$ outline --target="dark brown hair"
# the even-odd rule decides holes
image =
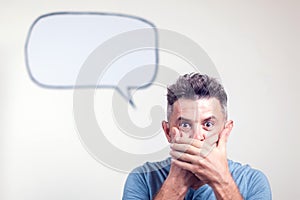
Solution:
[[[227,118],[227,95],[222,85],[214,78],[198,73],[189,73],[191,74],[186,74],[178,78],[175,84],[170,85],[167,89],[168,91],[167,95],[168,107],[168,119],[173,109],[173,105],[178,99],[183,98],[195,100],[203,98],[214,98],[218,99],[220,103],[224,113],[225,118]]]

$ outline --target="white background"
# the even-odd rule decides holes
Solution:
[[[209,55],[217,67],[229,97],[229,116],[236,122],[228,146],[229,158],[262,170],[269,178],[274,199],[296,199],[300,194],[298,187],[300,162],[299,155],[300,134],[299,129],[300,96],[299,89],[300,81],[299,77],[300,28],[299,24],[300,14],[300,2],[289,0],[266,1],[214,1],[192,0],[188,1],[128,0],[44,1],[31,0],[25,1],[16,0],[6,1],[1,0],[0,5],[0,96],[0,124],[0,199],[6,200],[65,199],[121,199],[123,185],[127,175],[109,169],[94,160],[81,144],[75,129],[73,117],[73,90],[52,90],[40,88],[31,81],[25,68],[24,55],[24,46],[29,27],[38,16],[51,12],[64,11],[81,11],[114,12],[139,16],[152,22],[159,28],[169,29],[185,35],[197,42]],[[130,111],[145,117],[133,118],[136,122],[148,120],[149,110],[153,105],[150,97],[161,92],[161,88],[136,93],[136,102],[138,107],[143,107],[143,111]],[[96,105],[96,113],[101,111],[101,106],[111,105],[112,90],[99,90],[96,96],[101,95],[101,102]],[[162,64],[169,65],[174,61],[167,55],[162,58]],[[100,114],[111,119],[111,114],[109,110]],[[163,94],[154,98],[164,98]],[[113,120],[110,125],[114,127]]]

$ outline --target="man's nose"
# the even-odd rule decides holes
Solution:
[[[205,140],[206,135],[205,130],[203,130],[201,125],[198,125],[194,127],[193,134],[193,139],[196,139],[201,141]]]

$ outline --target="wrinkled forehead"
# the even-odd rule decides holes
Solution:
[[[199,119],[206,118],[211,116],[215,116],[215,117],[220,119],[224,117],[222,110],[222,108],[220,102],[215,98],[206,98],[194,100],[190,99],[181,98],[174,102],[173,107],[172,117],[178,118],[179,116],[182,117],[190,118],[195,119]]]

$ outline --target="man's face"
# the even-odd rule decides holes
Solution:
[[[226,120],[219,101],[215,98],[203,99],[196,100],[186,99],[183,98],[176,101],[173,105],[173,110],[169,118],[169,122],[165,124],[168,127],[164,127],[164,124],[163,125],[167,137],[169,142],[173,141],[175,137],[187,137],[197,139],[203,141],[207,141],[207,144],[212,145],[216,143],[218,139],[219,135],[223,129],[225,125],[225,120]],[[174,135],[172,131],[173,126],[179,129],[180,135]]]

